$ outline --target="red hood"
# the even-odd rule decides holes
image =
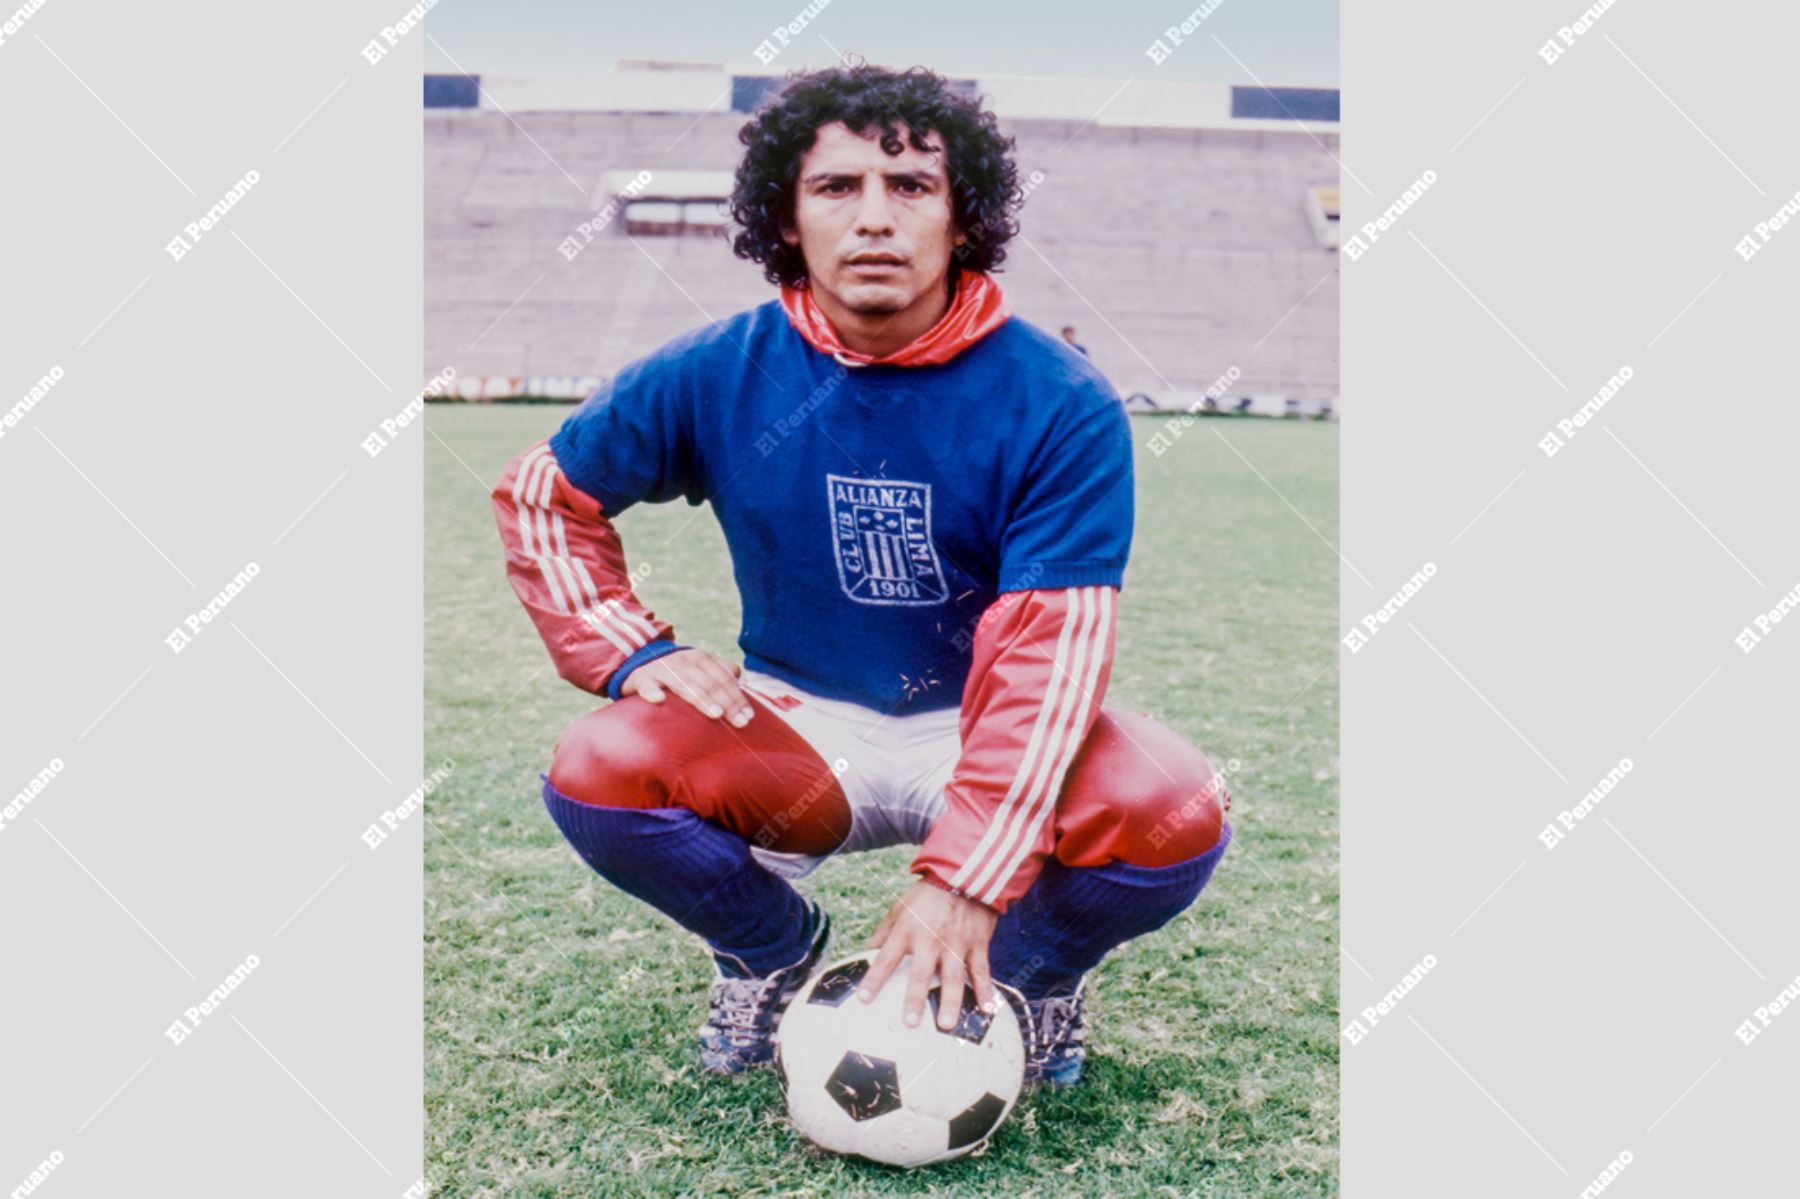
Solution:
[[[944,364],[1008,320],[1012,311],[998,283],[986,273],[962,271],[952,301],[944,316],[931,328],[903,348],[884,356],[876,357],[847,350],[810,290],[781,287],[781,303],[792,325],[813,348],[836,357],[847,365],[881,365],[922,366]]]

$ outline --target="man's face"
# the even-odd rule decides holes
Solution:
[[[901,129],[904,148],[899,155],[889,155],[880,147],[881,130],[872,127],[859,136],[839,122],[821,126],[814,145],[800,157],[793,227],[784,232],[785,241],[802,249],[811,287],[852,312],[865,315],[896,314],[941,293],[953,251],[964,239],[955,227],[941,140],[929,133],[924,139],[930,151],[915,150]]]

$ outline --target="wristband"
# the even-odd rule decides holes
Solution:
[[[631,672],[650,661],[691,647],[668,640],[651,641],[630,655],[611,676],[606,685],[606,696],[615,701],[622,698],[622,687]]]

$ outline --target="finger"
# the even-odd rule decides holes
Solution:
[[[996,995],[991,976],[986,947],[978,947],[969,954],[968,966],[978,1005],[984,1013],[991,1014],[996,1010]]]
[[[697,656],[695,661],[683,668],[698,689],[710,692],[731,681],[730,676],[720,661],[708,655]]]
[[[664,690],[655,678],[635,672],[627,684],[636,687],[636,693],[653,704],[661,704],[665,698]]]
[[[903,1007],[903,1021],[910,1028],[919,1024],[931,982],[939,964],[937,950],[933,947],[915,947]]]
[[[750,713],[749,701],[730,677],[724,674],[721,668],[719,677],[709,686],[708,693],[710,699],[723,711],[734,726],[741,727],[748,721]]]
[[[939,965],[940,983],[940,994],[938,1008],[938,1027],[945,1031],[955,1027],[959,1019],[966,973],[963,960],[953,953],[944,953]]]
[[[904,956],[903,938],[887,938],[858,991],[858,999],[866,1003],[873,1000]]]
[[[685,672],[678,674],[671,671],[672,676],[670,686],[675,693],[704,715],[715,718],[722,715],[722,710],[708,699],[702,689],[698,687],[692,674]]]
[[[736,667],[716,659],[711,662],[709,694],[722,709],[735,727],[743,727],[755,714],[748,697],[739,685],[735,673]]]
[[[868,948],[879,948],[885,941],[900,910],[897,905],[888,910],[867,942]]]
[[[730,685],[730,698],[732,702],[727,704],[727,711],[732,713],[731,718],[733,724],[739,728],[748,724],[755,714],[755,709],[748,696],[734,680]]]
[[[748,705],[738,688],[735,680],[723,662],[715,658],[708,657],[700,662],[694,676],[694,685],[711,707],[719,710],[716,714],[729,716],[735,726],[741,727],[749,717],[738,718]]]
[[[687,685],[675,684],[673,688],[677,694],[707,718],[719,718],[723,711],[704,694]]]

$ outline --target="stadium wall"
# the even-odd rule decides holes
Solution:
[[[1230,99],[1194,102],[1192,124],[1159,127],[1001,113],[1002,127],[1017,139],[1021,179],[1032,183],[1001,279],[1021,316],[1053,330],[1070,323],[1123,396],[1140,391],[1185,405],[1235,366],[1240,374],[1220,406],[1256,396],[1258,410],[1280,412],[1284,399],[1298,399],[1304,412],[1337,405],[1338,256],[1323,245],[1306,204],[1310,189],[1337,183],[1335,126],[1229,121]],[[685,330],[762,302],[773,294],[755,266],[735,259],[719,236],[627,235],[624,217],[613,217],[570,257],[560,248],[583,223],[599,224],[620,179],[650,173],[730,171],[737,159],[742,112],[705,111],[720,79],[674,76],[661,89],[668,111],[532,111],[529,104],[575,104],[566,81],[435,88],[454,105],[425,111],[426,349],[423,378],[453,366],[465,395],[556,389],[583,394],[625,364]],[[995,95],[1035,95],[1022,82],[994,86]]]

